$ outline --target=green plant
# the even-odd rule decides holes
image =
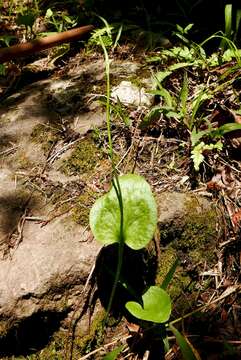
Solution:
[[[112,165],[113,176],[112,183],[112,187],[108,193],[104,195],[96,201],[90,211],[89,220],[91,229],[95,239],[105,245],[109,245],[114,243],[118,243],[118,261],[113,285],[106,313],[108,317],[112,305],[117,285],[120,281],[120,277],[123,258],[124,244],[134,250],[139,250],[145,247],[153,237],[157,224],[157,206],[150,187],[144,178],[135,174],[128,174],[118,177],[113,158],[113,150],[111,134],[110,103],[110,98],[109,57],[105,45],[100,35],[99,41],[104,51],[106,70],[107,97],[106,106],[106,116],[109,146],[109,154]],[[176,260],[172,267],[168,273],[162,287],[152,286],[143,294],[141,303],[133,301],[127,302],[126,307],[133,316],[144,321],[159,324],[164,324],[169,321],[171,313],[171,301],[170,297],[166,291],[168,285],[172,278],[178,263]],[[189,352],[189,359],[197,359],[192,351],[192,348],[182,335],[170,324],[170,329],[175,335],[184,354],[184,349]],[[115,359],[122,350],[118,348],[106,355],[105,359]],[[186,86],[185,84],[181,98],[183,107],[186,101]],[[163,340],[167,345],[167,339]]]
[[[100,242],[105,245],[111,244],[117,242],[118,244],[118,260],[115,278],[107,310],[107,315],[109,314],[120,277],[123,258],[124,244],[135,250],[138,250],[146,246],[152,238],[154,234],[157,222],[157,207],[149,185],[140,175],[129,174],[118,177],[114,172],[114,177],[112,182],[113,186],[109,192],[97,200],[90,211],[90,226],[95,238]]]
[[[122,352],[124,348],[123,346],[120,346],[116,348],[112,351],[104,356],[103,360],[116,360],[119,354],[121,354],[121,352]]]
[[[151,328],[154,334],[157,326],[159,326],[166,331],[161,331],[158,333],[162,334],[162,339],[166,351],[170,350],[169,349],[169,343],[167,335],[166,336],[167,331],[171,331],[175,337],[179,345],[184,359],[189,360],[201,360],[197,352],[193,347],[188,339],[183,335],[175,328],[170,320],[172,305],[171,299],[166,290],[168,286],[172,279],[179,262],[178,259],[172,265],[161,286],[151,286],[142,296],[142,304],[135,301],[131,301],[126,303],[126,308],[132,315],[146,324],[145,328]],[[153,327],[153,323],[155,324]]]
[[[123,240],[126,245],[135,250],[138,250],[145,247],[152,238],[153,237],[157,222],[157,213],[156,204],[150,187],[143,177],[133,174],[129,174],[118,177],[118,180],[122,195],[123,219],[121,219],[121,213],[119,207],[119,201],[116,193],[117,183],[115,178],[113,181],[113,187],[109,192],[96,201],[90,212],[90,225],[93,233],[96,239],[105,245],[111,244]]]
[[[98,16],[100,20],[104,23],[104,27],[93,31],[91,36],[88,42],[88,48],[95,47],[95,46],[100,47],[100,45],[103,49],[103,45],[106,49],[112,49],[113,52],[116,47],[117,47],[122,31],[122,25],[117,29],[112,25],[108,24],[108,23],[103,17],[99,16]],[[115,39],[113,38],[113,34],[116,34]]]
[[[10,35],[3,35],[1,36],[0,37],[0,42],[3,42],[4,44],[4,46],[9,47],[10,45],[10,43],[11,41],[16,39],[16,36]]]
[[[235,15],[234,13],[232,4],[226,4],[224,11],[225,22],[225,26],[224,37],[230,40],[234,40],[233,41],[235,44],[238,39],[238,32],[240,24],[241,16],[241,9],[237,9]],[[225,50],[228,46],[227,42],[223,39],[222,38],[220,45],[221,48]]]
[[[64,12],[63,11],[61,12],[54,11],[50,8],[48,8],[45,15],[45,22],[48,24],[53,26],[56,32],[61,32],[73,27],[76,25],[77,25],[77,21],[75,17],[72,17],[68,15]]]
[[[127,112],[123,105],[119,99],[118,97],[116,101],[117,102],[112,102],[111,106],[111,110],[113,114],[123,122],[126,126],[130,126],[131,122],[131,121]]]
[[[0,76],[5,76],[6,74],[6,68],[4,64],[0,64]]]
[[[149,91],[153,94],[160,97],[161,101],[160,106],[154,106],[145,116],[140,125],[142,129],[146,128],[156,121],[162,113],[167,119],[174,119],[179,123],[183,123],[187,128],[190,135],[191,158],[193,162],[195,171],[198,171],[202,162],[204,161],[204,155],[212,150],[220,151],[223,146],[221,140],[224,134],[238,129],[240,125],[236,124],[227,124],[220,128],[214,128],[208,124],[208,118],[203,115],[201,109],[204,102],[213,98],[215,94],[221,91],[227,86],[233,83],[235,76],[233,76],[226,81],[222,81],[239,68],[241,61],[241,52],[232,41],[223,35],[218,33],[211,36],[199,45],[194,44],[191,42],[183,47],[176,47],[163,51],[164,59],[161,51],[160,57],[154,59],[154,61],[167,61],[168,58],[177,60],[178,62],[169,66],[165,70],[155,73],[153,77],[156,90]],[[215,86],[209,86],[197,85],[191,96],[189,87],[190,67],[193,69],[200,67],[208,70],[209,66],[216,66],[221,63],[232,60],[235,57],[237,64],[233,66],[225,73],[220,77],[220,83]],[[203,46],[213,39],[221,39],[227,43],[228,49],[221,54],[221,59],[217,53],[207,58]],[[176,71],[182,72],[182,81],[180,84],[179,92],[172,92],[165,86],[167,81]],[[183,40],[184,29],[180,28],[179,30],[182,34],[181,39]],[[205,130],[200,130],[203,125],[208,128]],[[187,44],[187,39],[185,36],[185,41]]]
[[[140,126],[142,128],[148,126],[158,114],[163,113],[168,118],[173,118],[179,121],[182,120],[189,130],[191,130],[193,126],[195,116],[201,104],[208,96],[205,92],[197,95],[192,102],[188,102],[189,98],[189,81],[186,69],[191,64],[184,63],[181,63],[170,66],[167,70],[154,74],[154,82],[157,89],[149,92],[154,95],[159,96],[163,99],[163,104],[160,106],[155,106],[144,118]],[[169,92],[161,83],[175,71],[180,69],[183,68],[183,79],[181,88],[179,94],[175,95],[175,94]]]
[[[218,128],[212,128],[211,126],[206,130],[199,131],[197,132],[195,126],[191,133],[191,142],[192,146],[191,157],[193,161],[195,170],[198,171],[201,164],[204,160],[204,156],[203,154],[207,151],[214,150],[212,149],[221,150],[223,147],[221,140],[224,135],[233,131],[241,130],[241,125],[236,123],[228,123],[223,125]],[[219,140],[214,143],[210,143],[210,140]],[[209,140],[208,144],[202,140],[204,139]]]
[[[225,7],[224,14],[225,12],[225,30],[224,34],[227,39],[231,40],[232,34],[232,4],[227,4]],[[221,48],[224,49],[227,47],[227,44],[225,40],[223,39],[222,38],[220,45]]]
[[[177,24],[176,27],[176,29],[177,30],[173,31],[173,35],[177,36],[177,37],[185,43],[188,44],[190,43],[189,39],[186,37],[190,31],[193,27],[194,24],[190,23],[192,24],[189,24],[184,28]]]
[[[103,34],[99,36],[98,41],[104,51],[106,80],[106,118],[109,148],[109,155],[112,165],[113,180],[112,181],[112,188],[109,193],[96,201],[90,212],[90,223],[91,229],[96,239],[104,244],[118,243],[118,260],[115,277],[107,309],[107,317],[110,311],[120,276],[123,258],[124,247],[125,243],[134,249],[138,249],[146,245],[151,239],[155,230],[157,219],[157,214],[156,205],[149,186],[143,178],[136,175],[131,174],[120,177],[118,177],[114,162],[112,140],[111,134],[110,101],[110,63],[108,53],[104,42],[102,38]],[[103,18],[108,36],[112,39],[111,30],[108,23]],[[149,222],[143,218],[143,213],[151,218]],[[136,237],[132,237],[131,230],[135,231]],[[114,46],[118,43],[116,39]],[[117,40],[120,33],[118,31]],[[129,220],[126,214],[130,216]],[[141,192],[145,189],[145,193]],[[136,213],[137,216],[132,216]],[[141,224],[140,220],[144,221]]]
[[[16,20],[16,24],[19,26],[22,25],[25,27],[25,31],[26,37],[30,37],[33,33],[33,26],[37,17],[38,17],[38,13],[34,10],[30,9],[25,8],[27,9],[22,9],[22,11],[18,13]]]
[[[168,321],[170,317],[171,311],[171,301],[170,297],[166,291],[159,287],[155,286],[151,286],[142,296],[142,304],[137,303],[139,302],[131,301],[126,303],[126,307],[129,312],[134,316],[139,319],[151,322],[158,323],[164,323]]]
[[[170,59],[174,59],[179,62],[186,64],[186,66],[199,67],[205,69],[214,66],[218,66],[235,58],[240,66],[240,62],[241,50],[238,49],[236,45],[237,36],[241,18],[241,9],[236,10],[236,26],[234,31],[232,28],[232,5],[227,5],[225,8],[225,32],[219,31],[205,39],[202,43],[198,44],[188,39],[188,34],[194,24],[188,24],[184,29],[180,25],[176,25],[176,30],[172,33],[179,38],[184,45],[180,44],[171,48],[162,50],[159,56],[147,56],[146,61],[150,63],[153,62],[158,62],[165,63]],[[208,42],[215,40],[220,40],[220,47],[222,51],[213,52],[211,56],[207,56],[204,47]]]

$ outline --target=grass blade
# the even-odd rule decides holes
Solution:
[[[238,33],[239,28],[241,19],[241,9],[237,9],[236,14],[236,19],[235,30],[234,41],[236,44]]]
[[[221,137],[226,134],[232,132],[232,131],[241,130],[241,124],[235,123],[227,123],[214,130],[213,131],[211,134],[211,136],[216,137]]]
[[[173,333],[176,339],[181,351],[182,355],[185,360],[201,360],[200,356],[197,351],[192,345],[186,336],[181,334],[171,323],[169,326],[170,329]]]
[[[181,106],[181,108],[184,118],[187,112],[187,103],[189,90],[188,81],[187,71],[184,71],[183,82],[179,98]]]
[[[168,286],[173,278],[175,272],[179,263],[179,259],[177,258],[172,265],[164,279],[161,285],[161,288],[165,290],[166,290]]]
[[[118,42],[121,36],[123,28],[123,26],[121,25],[118,30],[118,31],[113,47],[113,51],[115,49],[118,44]]]
[[[227,4],[225,7],[225,37],[231,40],[232,32],[232,4]],[[225,50],[227,47],[227,43],[223,38],[220,44],[220,47]]]

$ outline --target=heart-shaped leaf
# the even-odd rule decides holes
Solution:
[[[142,297],[143,303],[143,308],[139,303],[131,301],[132,302],[127,302],[125,306],[130,313],[137,318],[142,320],[149,321],[156,323],[162,323],[166,322],[169,318],[171,313],[171,301],[170,297],[166,291],[156,286],[151,286],[147,291]]]
[[[149,185],[143,177],[133,174],[129,174],[119,177],[119,182],[121,190],[123,202],[123,212],[124,216],[123,229],[124,242],[132,249],[137,250],[145,247],[152,238],[154,234],[157,222],[157,208],[155,200]],[[96,240],[106,245],[121,241],[120,240],[120,211],[118,199],[114,187],[112,187],[110,191],[95,202],[90,212],[90,226]]]

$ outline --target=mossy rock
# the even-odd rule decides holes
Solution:
[[[87,354],[91,351],[100,346],[103,342],[103,340],[105,333],[104,325],[103,325],[106,314],[104,310],[100,309],[94,316],[92,320],[90,325],[88,334],[82,335],[79,333],[75,340],[74,347],[78,354],[83,354],[81,355]]]
[[[64,160],[60,169],[64,173],[67,175],[80,175],[84,173],[91,173],[95,168],[103,157],[103,152],[96,144],[91,136],[87,136],[87,137],[79,141],[72,152],[68,159]]]
[[[87,226],[89,223],[89,212],[94,203],[97,198],[98,194],[92,190],[88,188],[78,197],[78,198],[75,206],[72,212],[72,217],[75,222],[83,226]]]
[[[161,246],[170,246],[178,252],[180,256],[187,258],[192,262],[207,261],[210,263],[216,260],[215,251],[216,241],[218,237],[217,230],[217,223],[221,224],[217,210],[206,198],[194,196],[188,194],[174,193],[162,193],[158,199],[159,205],[159,225]]]
[[[161,284],[175,260],[179,258],[179,264],[168,290],[173,300],[175,309],[180,313],[184,313],[189,310],[196,301],[200,287],[198,279],[199,272],[203,270],[204,262],[210,269],[217,261],[216,253],[217,241],[220,235],[217,231],[217,225],[222,230],[221,219],[217,210],[206,198],[180,193],[163,193],[158,196],[159,220],[160,243],[159,268],[156,280],[158,284]],[[200,286],[205,288],[205,282]]]
[[[31,134],[31,138],[33,142],[38,143],[40,143],[45,154],[46,156],[50,150],[55,143],[62,138],[61,131],[56,127],[57,128],[51,127],[49,127],[44,124],[39,124],[34,127],[34,128]]]

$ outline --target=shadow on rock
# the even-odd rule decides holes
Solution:
[[[63,313],[52,312],[40,312],[33,315],[32,317],[25,320],[13,328],[11,330],[6,337],[2,337],[0,340],[0,357],[7,356],[16,356],[20,355],[25,356],[40,350],[46,346],[49,342],[53,333],[59,329],[60,323],[64,318],[67,314]]]
[[[37,208],[38,202],[36,198],[32,196],[29,192],[20,189],[15,191],[10,192],[5,195],[0,196],[0,227],[1,239],[10,238],[12,234],[16,231],[20,220],[22,216],[26,215],[33,210]]]
[[[38,202],[30,195],[32,194],[22,190],[14,191],[6,195],[0,196],[0,206],[1,220],[1,227],[2,231],[7,232],[11,231],[17,224],[21,215],[22,215],[26,209],[30,211],[32,209],[36,208]]]
[[[119,284],[114,299],[112,307],[112,315],[117,318],[124,313],[124,315],[130,317],[130,315],[125,309],[125,303],[130,300],[141,301],[141,296],[147,288],[155,283],[155,277],[157,268],[156,257],[146,250],[138,251],[134,251],[126,246],[124,249],[123,264]],[[96,272],[98,291],[98,295],[103,307],[107,308],[114,280],[118,258],[118,245],[114,244],[103,248],[96,263]]]

